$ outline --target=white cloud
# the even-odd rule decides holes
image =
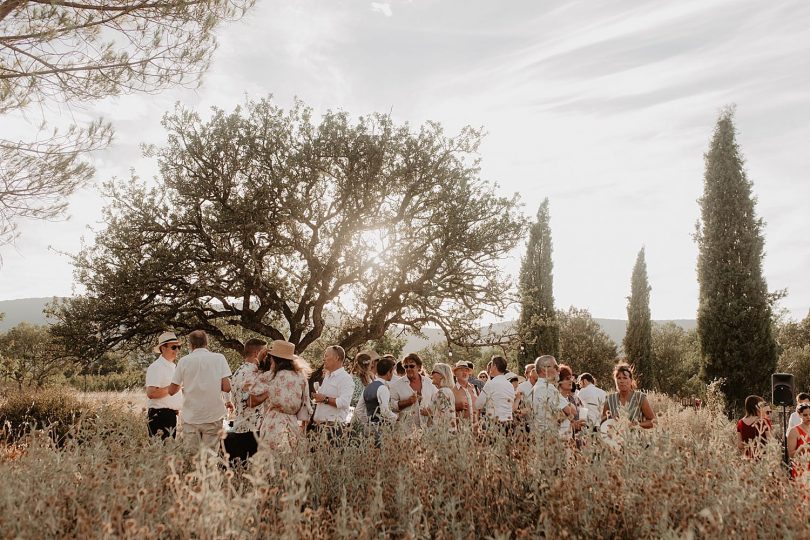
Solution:
[[[373,12],[381,13],[387,17],[391,17],[393,13],[392,11],[391,4],[386,2],[371,2],[370,6]]]

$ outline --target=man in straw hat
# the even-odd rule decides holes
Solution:
[[[477,389],[471,383],[469,379],[472,371],[466,361],[460,360],[453,366],[453,372],[457,382],[454,387],[455,405],[458,417],[469,420],[477,418],[477,414],[473,414],[474,410],[474,404],[478,394]]]
[[[183,404],[182,391],[170,396],[169,389],[176,368],[175,363],[181,346],[177,336],[172,332],[164,332],[159,335],[153,352],[159,355],[147,368],[145,382],[148,412],[148,430],[150,437],[159,435],[164,439],[170,437],[174,438],[177,425],[177,416]]]
[[[169,388],[169,394],[174,395],[184,388],[183,431],[185,443],[191,450],[196,450],[201,444],[213,450],[218,446],[223,426],[222,422],[225,415],[225,408],[223,400],[223,392],[229,393],[231,389],[230,381],[231,371],[224,355],[207,350],[208,340],[207,334],[202,330],[195,330],[187,336],[192,351],[179,361]]]

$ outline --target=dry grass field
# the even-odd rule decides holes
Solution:
[[[464,431],[454,434],[428,429],[418,437],[387,434],[380,449],[359,435],[334,447],[321,440],[306,441],[291,453],[258,455],[246,472],[228,470],[213,454],[186,455],[177,443],[147,440],[139,395],[80,395],[87,408],[59,444],[39,432],[5,444],[1,453],[0,538],[513,538],[810,538],[810,523],[805,516],[807,488],[788,480],[780,462],[780,449],[774,440],[761,460],[751,463],[740,458],[734,445],[734,425],[716,411],[687,409],[658,395],[654,400],[660,419],[655,430],[628,435],[621,450],[612,450],[595,439],[578,452],[558,441],[533,437],[520,440],[497,436],[486,438]]]

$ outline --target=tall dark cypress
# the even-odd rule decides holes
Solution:
[[[549,202],[547,197],[540,206],[537,215],[537,220],[531,227],[526,253],[523,259],[520,274],[520,292],[522,305],[519,327],[527,361],[544,354],[559,355],[559,329],[556,318],[553,293],[553,279],[552,246],[550,225]]]
[[[627,330],[623,342],[623,348],[629,362],[635,366],[636,375],[641,387],[650,389],[655,388],[655,376],[653,372],[652,351],[652,331],[651,314],[649,305],[651,288],[648,281],[647,268],[645,257],[645,249],[642,247],[638,254],[632,273],[631,284],[631,293],[628,299],[627,309],[628,323]]]
[[[726,379],[722,387],[730,408],[740,409],[746,396],[753,393],[766,394],[769,387],[769,376],[776,369],[777,347],[772,332],[772,314],[766,282],[761,272],[764,248],[763,221],[755,215],[755,198],[752,194],[752,186],[743,167],[743,158],[735,138],[734,109],[728,108],[720,114],[705,161],[704,192],[700,201],[701,217],[697,225],[696,239],[699,247],[698,270],[699,287],[698,333],[703,361],[703,377],[708,382],[720,377]]]

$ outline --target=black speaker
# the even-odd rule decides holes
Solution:
[[[772,376],[772,404],[780,406],[794,406],[794,377],[792,374],[780,373],[774,373]]]

